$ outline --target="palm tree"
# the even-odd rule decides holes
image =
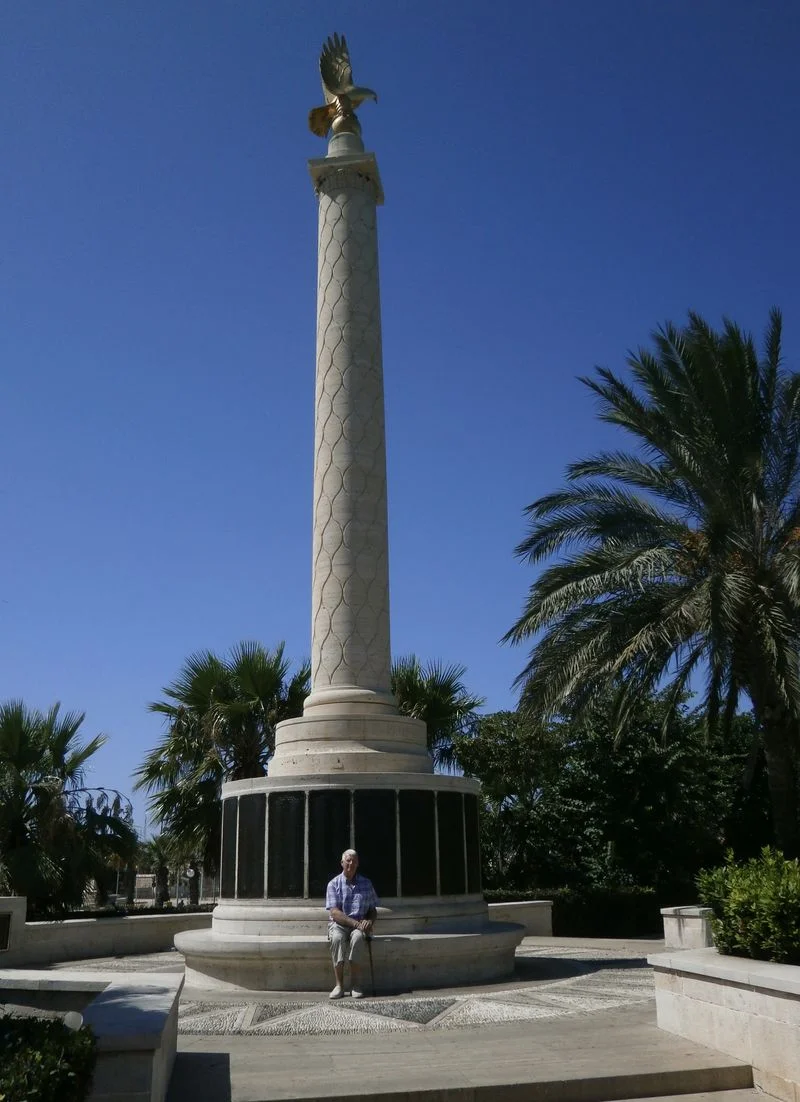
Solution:
[[[210,871],[217,867],[220,845],[220,790],[222,781],[264,776],[274,748],[275,728],[280,721],[299,716],[309,690],[310,668],[306,661],[293,675],[282,643],[270,651],[257,642],[242,642],[221,658],[208,650],[189,656],[175,681],[163,690],[165,700],[150,704],[150,710],[165,716],[166,734],[137,771],[136,787],[151,793],[150,812],[179,843],[186,854],[192,853]]]
[[[445,666],[434,660],[423,666],[418,657],[412,654],[397,659],[392,663],[391,688],[401,714],[422,720],[426,723],[428,747],[437,768],[448,771],[455,765],[456,757],[453,747],[453,738],[463,732],[476,720],[476,710],[483,704],[483,700],[472,695],[462,681],[466,667],[455,665]]]
[[[166,831],[152,837],[140,845],[138,853],[138,863],[144,872],[151,872],[154,878],[154,905],[159,908],[170,901],[169,885],[170,872],[176,865],[176,848],[174,840]]]
[[[568,486],[529,505],[529,532],[515,553],[534,565],[553,558],[531,586],[524,610],[505,638],[514,642],[535,639],[529,660],[519,678],[524,706],[544,717],[586,703],[606,684],[615,686],[620,720],[633,698],[669,680],[675,705],[694,676],[705,673],[705,702],[709,725],[729,725],[744,694],[753,705],[767,764],[774,826],[779,844],[789,856],[799,854],[798,765],[800,702],[800,375],[783,370],[781,359],[781,316],[773,309],[760,356],[751,337],[727,320],[717,332],[694,312],[682,330],[669,324],[653,333],[654,349],[629,356],[632,385],[603,368],[584,382],[600,402],[600,418],[630,435],[634,450],[603,452],[567,468]]]
[[[101,734],[82,744],[77,741],[85,715],[73,712],[61,715],[58,703],[44,714],[17,700],[0,704],[0,845],[7,884],[17,894],[27,896],[31,913],[56,913],[81,904],[86,884],[92,879],[101,884],[113,858],[127,859],[136,845],[127,804],[119,793],[84,786],[87,762],[107,740]]]

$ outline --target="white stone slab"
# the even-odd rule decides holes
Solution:
[[[655,970],[657,1016],[661,1028],[750,1062],[754,1070],[754,1079],[776,1096],[789,1102],[800,1100],[800,967],[721,955],[713,948],[651,955],[648,960]]]

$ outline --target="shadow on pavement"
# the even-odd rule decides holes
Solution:
[[[230,1056],[226,1053],[192,1052],[177,1052],[167,1096],[165,1102],[231,1102],[231,1089]]]
[[[646,958],[642,957],[593,960],[578,960],[568,957],[518,956],[515,961],[514,978],[528,982],[540,980],[553,980],[569,978],[585,975],[608,969],[623,969],[648,968]]]

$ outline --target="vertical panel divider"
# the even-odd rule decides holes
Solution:
[[[469,874],[468,857],[467,830],[465,806],[465,798],[463,793],[461,793],[461,806],[463,829],[464,876],[464,891],[467,895],[469,891]]]
[[[439,843],[439,806],[438,793],[434,793],[434,834],[436,878],[436,895],[441,896],[440,846]]]
[[[268,884],[269,862],[269,812],[270,810],[269,797],[268,791],[265,795],[265,822],[264,845],[264,885],[263,898],[268,898],[269,891]]]
[[[234,881],[234,898],[238,898],[238,878],[239,856],[239,798],[237,795],[236,799],[235,841]]]
[[[401,899],[402,893],[402,872],[401,849],[401,834],[399,789],[395,789],[395,810],[396,832],[396,897]]]
[[[303,898],[309,898],[309,847],[310,841],[309,818],[309,789],[304,789],[304,817],[303,860]]]
[[[350,788],[349,793],[349,848],[355,849],[355,790]]]
[[[218,869],[217,879],[219,884],[219,891],[220,897],[222,890],[222,873],[224,865],[224,815],[225,801],[221,799],[221,805],[222,819],[220,833],[220,859]],[[145,833],[146,831],[146,823],[145,825]]]

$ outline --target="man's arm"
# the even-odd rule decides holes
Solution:
[[[334,906],[328,909],[330,916],[337,925],[347,928],[356,929],[361,927],[361,922],[354,918],[348,916],[339,908]]]
[[[331,917],[336,924],[346,928],[354,929],[358,929],[365,933],[371,934],[377,914],[376,908],[372,905],[363,919],[358,919],[345,915],[343,911],[337,907],[328,908]]]

